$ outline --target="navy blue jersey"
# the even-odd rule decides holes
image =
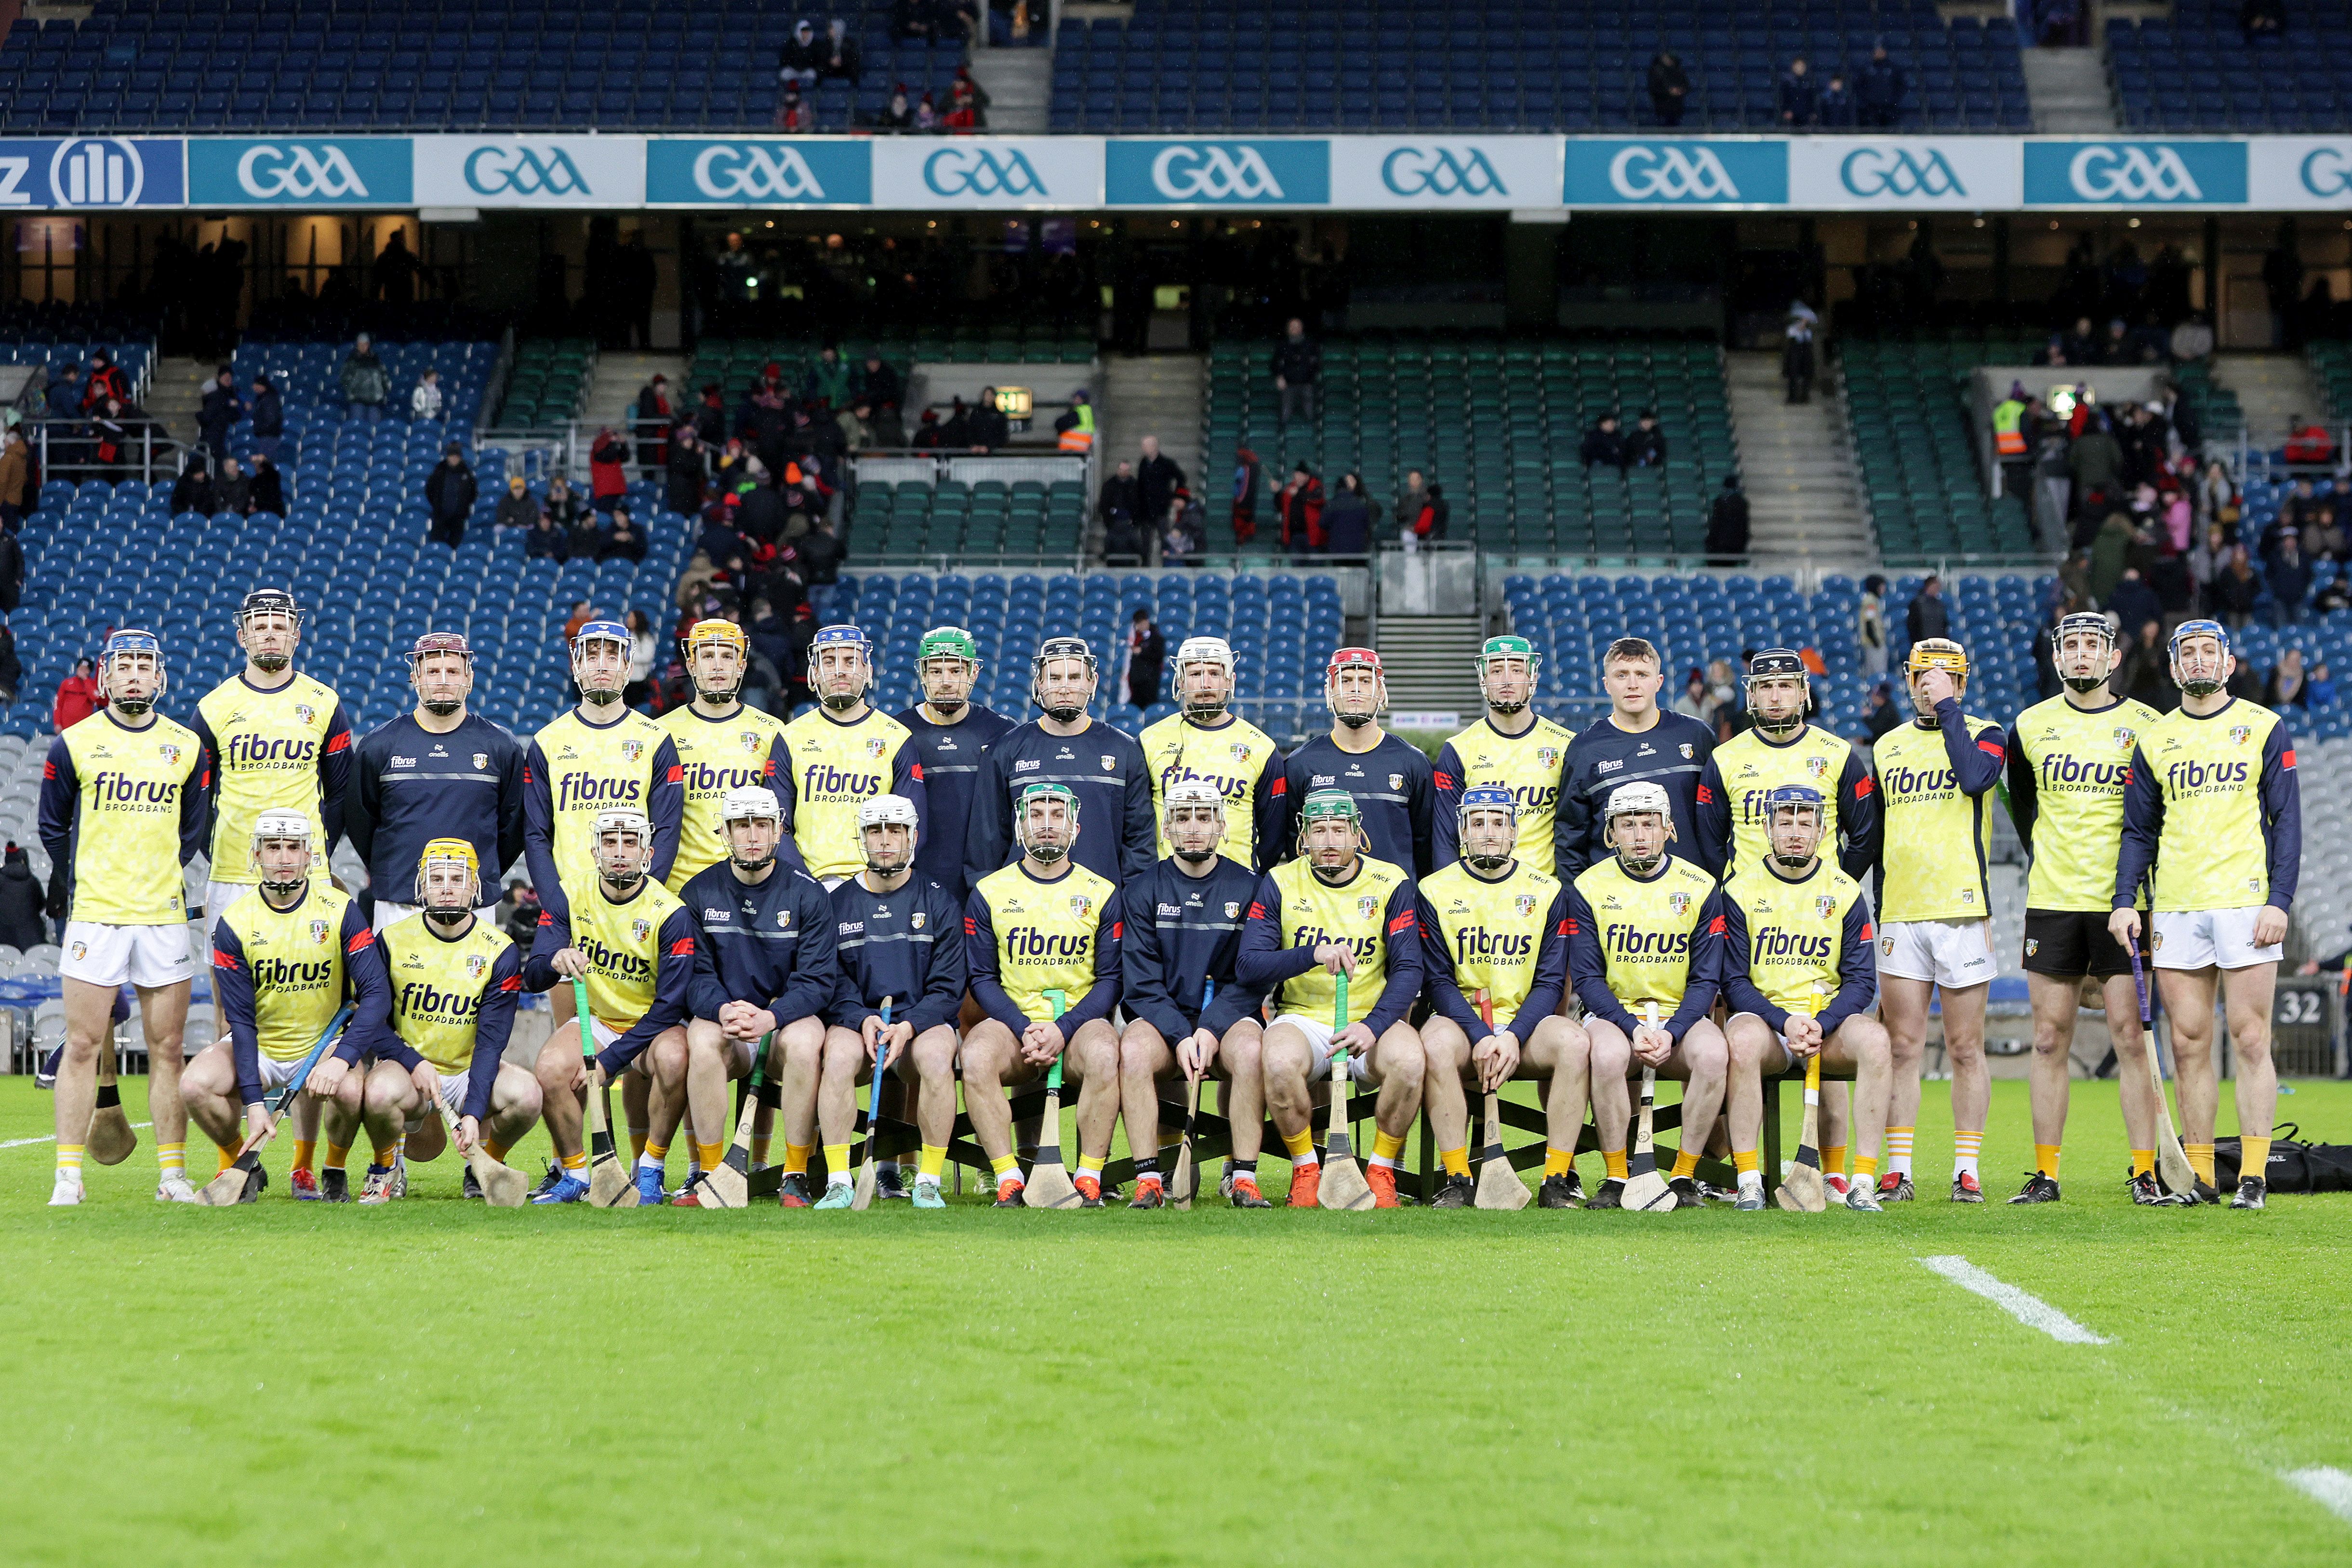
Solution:
[[[1284,812],[1278,844],[1269,846],[1269,864],[1295,855],[1297,811],[1310,789],[1339,788],[1355,798],[1372,857],[1413,870],[1416,879],[1433,870],[1435,795],[1433,762],[1420,749],[1392,734],[1385,734],[1377,747],[1364,754],[1342,751],[1328,733],[1307,741],[1285,760],[1283,779],[1276,784]]]
[[[690,1003],[694,1016],[715,1021],[726,1002],[745,1002],[772,1013],[781,1025],[819,1015],[830,1005],[838,978],[832,906],[824,888],[805,872],[775,864],[763,880],[749,884],[738,879],[730,861],[720,861],[690,878],[677,897],[698,928]]]
[[[1712,728],[1686,715],[1661,710],[1654,727],[1637,734],[1620,730],[1612,715],[1603,717],[1576,735],[1564,756],[1555,818],[1555,875],[1565,884],[1612,852],[1601,844],[1604,808],[1611,791],[1629,782],[1657,784],[1669,796],[1676,835],[1675,852],[1719,879],[1724,868],[1720,858],[1700,838],[1696,806],[1699,778],[1715,748]]]
[[[524,747],[522,742],[499,724],[471,712],[448,734],[429,733],[410,712],[373,730],[358,745],[343,818],[344,831],[367,867],[372,889],[378,901],[414,904],[418,862],[425,845],[436,837],[460,837],[471,844],[478,861],[485,899],[495,897],[503,870],[523,853]]]
[[[1071,858],[1117,887],[1147,872],[1156,858],[1157,831],[1148,765],[1139,742],[1125,732],[1097,720],[1070,737],[1050,735],[1034,720],[1009,730],[988,747],[973,797],[965,875],[969,886],[1021,858],[1013,835],[1014,804],[1022,789],[1039,782],[1070,785],[1079,803],[1079,832]]]
[[[1130,1016],[1150,1023],[1171,1044],[1202,1027],[1219,1037],[1236,1022],[1259,1016],[1264,993],[1243,985],[1235,976],[1242,931],[1259,879],[1247,868],[1220,855],[1204,876],[1190,877],[1173,858],[1159,860],[1144,879],[1122,889],[1121,1005]],[[1204,989],[1213,985],[1213,996],[1203,1005]]]
[[[827,1015],[832,1023],[856,1030],[867,1016],[877,1016],[883,998],[894,998],[893,1020],[911,1023],[917,1033],[957,1021],[968,983],[962,907],[936,881],[917,876],[889,893],[869,891],[863,874],[848,878],[830,892],[840,973],[835,1000]]]
[[[1016,726],[1013,719],[974,703],[953,724],[936,724],[924,716],[920,705],[909,707],[895,716],[914,736],[927,791],[927,805],[914,864],[917,876],[939,883],[956,900],[959,910],[967,892],[966,860],[973,803],[985,754],[995,741]]]

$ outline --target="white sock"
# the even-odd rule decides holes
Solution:
[[[663,1160],[657,1160],[649,1153],[640,1155],[636,1168],[661,1171],[665,1169],[666,1163]]]
[[[1890,1156],[1888,1166],[1889,1172],[1905,1178],[1913,1177],[1913,1158],[1909,1153]]]
[[[835,1186],[853,1186],[852,1177],[846,1173],[829,1173],[827,1184],[829,1189]]]
[[[1738,1184],[1740,1191],[1761,1193],[1762,1185],[1760,1171],[1749,1171],[1738,1173]]]

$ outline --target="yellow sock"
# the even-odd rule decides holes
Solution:
[[[588,1166],[588,1154],[583,1151],[561,1157],[561,1163],[564,1170],[570,1173],[584,1172]]]
[[[1574,1154],[1572,1151],[1547,1145],[1544,1172],[1545,1177],[1565,1176],[1573,1170]]]
[[[301,1171],[312,1170],[316,1142],[297,1139],[294,1144],[294,1169]]]
[[[1405,1141],[1403,1135],[1393,1135],[1375,1128],[1371,1162],[1374,1166],[1394,1168]]]
[[[1080,1157],[1078,1175],[1092,1177],[1098,1181],[1107,1156],[1097,1155],[1087,1155],[1082,1153]]]
[[[923,1144],[919,1158],[919,1177],[929,1177],[936,1184],[942,1173],[947,1152],[945,1146]]]
[[[851,1143],[845,1142],[839,1143],[828,1143],[824,1146],[824,1159],[828,1168],[828,1181],[843,1180],[851,1174],[852,1169],[849,1152]]]
[[[1874,1181],[1877,1173],[1878,1157],[1855,1155],[1853,1164],[1853,1178],[1856,1184],[1868,1184]]]
[[[386,1170],[391,1167],[397,1153],[399,1145],[397,1140],[384,1143],[374,1142],[372,1138],[371,1166]]]
[[[1444,1171],[1450,1175],[1467,1176],[1469,1164],[1466,1145],[1440,1151],[1440,1156]]]
[[[724,1150],[719,1142],[704,1143],[697,1140],[694,1144],[695,1156],[701,1170],[708,1172],[715,1169],[723,1163]]]
[[[787,1174],[798,1173],[805,1175],[815,1146],[795,1144],[787,1141],[784,1169]]]
[[[1289,1157],[1294,1164],[1318,1163],[1318,1157],[1313,1149],[1311,1127],[1294,1134],[1285,1134],[1283,1140]]]
[[[185,1173],[185,1142],[167,1143],[160,1142],[156,1145],[160,1174],[163,1176]]]
[[[226,1173],[235,1165],[238,1154],[234,1147],[223,1147],[216,1151],[218,1163],[217,1167],[218,1173]]]
[[[648,1128],[633,1126],[627,1131],[633,1161],[641,1158],[646,1152],[648,1142]]]
[[[1821,1152],[1824,1174],[1839,1174],[1843,1173],[1846,1163],[1847,1145],[1825,1145]]]
[[[639,1151],[640,1158],[650,1158],[657,1164],[665,1163],[669,1145],[666,1142],[657,1144],[648,1140],[642,1142]]]
[[[2131,1163],[2131,1172],[2134,1176],[2152,1174],[2156,1167],[2157,1152],[2152,1149],[2134,1149],[2130,1151]]]
[[[1734,1151],[1733,1161],[1736,1173],[1743,1174],[1755,1173],[1759,1170],[1759,1156],[1758,1152],[1753,1150],[1743,1152]]]
[[[1615,1151],[1603,1151],[1605,1172],[1608,1178],[1621,1181],[1626,1179],[1628,1174],[1627,1153],[1622,1149]]]
[[[2214,1146],[2211,1142],[2184,1144],[2184,1152],[2197,1177],[2210,1186],[2215,1184]]]
[[[2061,1146],[2057,1144],[2042,1144],[2038,1142],[2034,1145],[2036,1172],[2054,1179],[2060,1174]]]
[[[325,1168],[340,1170],[346,1166],[351,1146],[336,1144],[331,1142],[327,1144]],[[582,1161],[584,1164],[584,1154]]]
[[[58,1171],[80,1172],[86,1145],[59,1143],[56,1148]]]
[[[1001,1183],[1007,1175],[1017,1175],[1017,1156],[1009,1153],[1003,1156],[992,1158],[992,1175]]]
[[[1670,1174],[1675,1178],[1695,1177],[1700,1156],[1695,1150],[1685,1149],[1678,1152]]]
[[[485,1138],[481,1145],[493,1160],[502,1163],[510,1145],[495,1139]]]
[[[2269,1136],[2259,1137],[2246,1136],[2242,1139],[2242,1152],[2240,1174],[2242,1179],[2250,1176],[2266,1180],[2267,1159],[2273,1141]]]

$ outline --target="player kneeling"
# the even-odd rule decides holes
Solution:
[[[1628,1173],[1625,1146],[1632,1103],[1626,1079],[1635,1059],[1644,1070],[1684,1080],[1680,1148],[1669,1182],[1680,1208],[1697,1208],[1704,1200],[1695,1177],[1700,1151],[1722,1103],[1728,1066],[1727,1047],[1709,1016],[1718,991],[1717,967],[1724,926],[1716,884],[1700,868],[1668,853],[1675,831],[1669,798],[1661,785],[1638,782],[1615,788],[1603,809],[1602,843],[1615,853],[1580,873],[1570,889],[1569,971],[1587,1014],[1594,1117],[1607,1175],[1588,1208],[1620,1208]]]
[[[824,1037],[822,1011],[831,1002],[837,977],[832,907],[822,887],[805,872],[778,862],[783,834],[781,804],[773,792],[761,785],[730,789],[721,799],[719,829],[727,858],[696,873],[680,889],[680,900],[699,927],[687,1031],[686,1094],[700,1173],[714,1170],[724,1156],[729,1083],[751,1074],[755,1051],[768,1051],[763,1079],[773,1074],[782,1057],[782,1104],[789,1150],[782,1205],[805,1206],[807,1168]],[[638,1163],[641,1173],[650,1165],[657,1192],[666,1144],[649,1142]],[[702,1206],[698,1179],[676,1199],[677,1206]],[[846,1154],[833,1165],[840,1181]],[[667,1137],[675,1122],[653,1129]]]
[[[1014,818],[1022,858],[981,879],[968,899],[965,931],[971,993],[988,1015],[971,1027],[961,1050],[967,1110],[997,1182],[997,1207],[1021,1206],[1024,1184],[1013,1149],[1010,1108],[1002,1089],[1032,1080],[1059,1065],[1082,1082],[1078,1116],[1080,1170],[1073,1179],[1084,1207],[1101,1206],[1100,1180],[1118,1109],[1118,1040],[1108,1016],[1118,997],[1119,889],[1071,858],[1079,827],[1077,798],[1068,785],[1038,783],[1024,789]],[[1047,1128],[1042,1141],[1058,1145],[1059,1130]]]
[[[1423,973],[1412,879],[1401,868],[1363,854],[1364,838],[1356,802],[1345,790],[1311,791],[1300,806],[1299,856],[1262,877],[1245,924],[1236,969],[1243,984],[1275,994],[1276,1015],[1265,1029],[1262,1051],[1266,1099],[1294,1167],[1288,1202],[1295,1207],[1316,1207],[1320,1194],[1319,1158],[1312,1142],[1312,1082],[1328,1077],[1335,1051],[1347,1050],[1350,1080],[1378,1087],[1375,1140],[1366,1179],[1378,1207],[1396,1207],[1395,1163],[1419,1108],[1425,1065],[1422,1039],[1406,1016],[1421,988]],[[1349,985],[1344,1016],[1338,1012],[1338,979],[1344,973]]]
[[[1468,1088],[1488,1094],[1514,1077],[1544,1080],[1547,1120],[1546,1167],[1538,1198],[1544,1207],[1565,1209],[1581,1199],[1572,1163],[1589,1089],[1590,1041],[1580,1026],[1558,1014],[1567,983],[1568,892],[1559,881],[1516,858],[1517,806],[1507,787],[1476,785],[1464,792],[1458,805],[1460,858],[1421,882],[1418,921],[1433,1013],[1420,1029],[1426,1059],[1425,1100],[1446,1178],[1432,1206],[1467,1207],[1475,1195],[1467,1155]],[[1482,997],[1486,1015],[1470,1001]]]
[[[1126,1129],[1139,1179],[1132,1208],[1160,1208],[1169,1195],[1157,1164],[1160,1142],[1159,1084],[1181,1074],[1190,1094],[1207,1073],[1227,1085],[1225,1110],[1232,1130],[1228,1194],[1235,1207],[1270,1207],[1258,1190],[1255,1170],[1265,1122],[1259,996],[1235,977],[1244,917],[1259,880],[1248,868],[1219,854],[1227,826],[1223,796],[1208,782],[1172,783],[1167,788],[1162,832],[1173,853],[1125,889],[1121,943],[1122,1005],[1131,1020],[1120,1037],[1121,1094]]]
[[[1808,785],[1775,787],[1766,797],[1770,851],[1763,866],[1745,862],[1724,889],[1725,939],[1721,964],[1724,994],[1734,1010],[1726,1028],[1731,1054],[1730,1135],[1739,1186],[1738,1209],[1760,1209],[1764,1201],[1757,1152],[1762,1116],[1761,1078],[1798,1068],[1817,1053],[1825,1068],[1853,1071],[1854,1173],[1843,1201],[1854,1212],[1881,1213],[1874,1184],[1894,1079],[1888,1034],[1867,1012],[1876,995],[1872,929],[1860,885],[1818,856],[1825,817],[1822,796]]]
[[[526,988],[541,992],[572,980],[585,981],[594,1057],[592,1068],[570,1022],[551,1035],[536,1063],[544,1118],[560,1163],[531,1198],[538,1205],[578,1202],[588,1194],[588,1157],[581,1137],[586,1096],[631,1070],[649,1079],[655,1115],[684,1096],[688,1048],[685,1021],[698,947],[695,923],[677,899],[651,877],[655,831],[645,814],[633,808],[601,811],[593,821],[592,847],[598,879],[593,892],[572,900],[562,915],[543,908],[534,946],[522,972]],[[640,1203],[660,1203],[661,1167],[640,1164],[636,1177]]]
[[[387,926],[378,936],[392,988],[391,1038],[379,1047],[365,1082],[363,1115],[372,1139],[381,1147],[405,1134],[404,1156],[411,1161],[433,1161],[449,1142],[433,1097],[446,1106],[456,1121],[456,1144],[460,1155],[470,1155],[478,1142],[497,1161],[528,1132],[541,1113],[541,1086],[530,1072],[502,1061],[521,987],[521,954],[509,937],[474,913],[483,899],[476,852],[462,837],[429,841],[420,858],[414,896],[419,910]],[[463,1177],[463,1196],[482,1196],[470,1167]],[[377,1202],[373,1174],[361,1203]]]

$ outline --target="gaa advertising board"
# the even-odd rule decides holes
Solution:
[[[1540,209],[1934,213],[2176,208],[2204,211],[2352,211],[2352,136],[2054,138],[1936,135],[1561,137],[1434,132],[1358,136],[954,137],[520,135],[47,138],[0,141],[0,210],[67,211],[187,206],[596,210],[804,207],[877,211],[1491,211]]]

